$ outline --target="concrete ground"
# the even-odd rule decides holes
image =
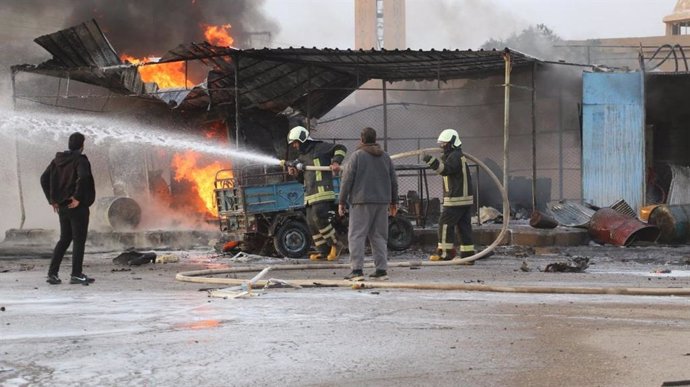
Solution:
[[[91,286],[68,285],[69,260],[62,267],[63,285],[46,284],[47,258],[0,257],[0,386],[92,385],[97,386],[149,385],[249,386],[253,385],[343,386],[347,385],[388,386],[659,386],[666,382],[690,381],[690,297],[505,293],[384,289],[353,289],[348,287],[272,288],[256,292],[256,296],[236,299],[210,298],[208,290],[224,286],[175,281],[176,272],[248,264],[204,250],[170,251],[180,262],[129,267],[111,263],[117,253],[87,253],[85,272],[97,279]],[[625,248],[598,246],[535,249],[503,246],[492,257],[478,261],[474,266],[390,268],[391,282],[458,283],[519,286],[582,286],[690,288],[690,247],[651,247]],[[349,271],[344,269],[273,271],[267,277],[286,279],[302,278],[339,279]],[[590,258],[590,267],[582,273],[549,273],[540,271],[550,263],[563,262],[578,256]],[[391,254],[391,262],[421,261],[426,254],[418,251]],[[274,259],[248,262],[258,269],[283,262]]]

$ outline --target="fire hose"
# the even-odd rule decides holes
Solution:
[[[441,261],[425,262],[424,265],[450,265],[465,264],[481,258],[493,251],[498,244],[502,241],[507,230],[510,216],[509,202],[507,193],[499,180],[493,172],[482,162],[470,154],[464,153],[465,157],[476,164],[486,172],[497,187],[501,193],[503,204],[503,223],[499,234],[492,244],[488,246],[483,250],[471,256],[459,259],[459,257],[450,261]],[[414,156],[425,153],[436,153],[442,150],[439,148],[425,148],[391,155],[392,160],[400,159]],[[295,162],[289,162],[281,161],[281,164],[294,167],[298,169],[310,171],[330,171],[330,166],[309,166],[299,165]]]
[[[509,286],[461,283],[422,283],[370,281],[364,282],[353,282],[344,280],[314,279],[286,280],[289,285],[296,287],[315,287],[328,286],[349,287],[357,289],[374,288],[429,290],[464,291],[476,291],[514,293],[578,294],[638,295],[659,296],[690,296],[690,289],[686,288],[604,287],[531,286]],[[466,157],[484,170],[500,190],[503,201],[503,223],[500,233],[494,242],[481,251],[469,257],[447,261],[391,262],[388,267],[407,267],[461,265],[482,258],[494,249],[502,240],[507,230],[509,218],[509,203],[507,193],[501,183],[492,171],[483,162],[465,152]],[[211,269],[183,272],[176,274],[176,280],[185,282],[242,286],[249,284],[255,288],[268,285],[272,280],[257,280],[260,274],[249,280],[234,278],[219,278],[210,276],[225,274],[249,273],[258,271],[255,267],[246,266],[226,269]],[[270,266],[270,270],[350,269],[349,264],[284,264]],[[391,159],[398,159],[426,153],[440,152],[440,148],[427,148],[418,150],[391,155]],[[329,170],[331,167],[312,167],[321,170]],[[373,263],[368,263],[364,266],[368,268],[373,267]],[[268,268],[264,268],[262,273],[266,272]]]

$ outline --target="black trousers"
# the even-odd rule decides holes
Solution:
[[[437,251],[442,258],[452,258],[456,256],[455,243],[460,242],[459,247],[461,257],[465,257],[474,255],[474,250],[471,220],[471,206],[444,206],[441,213],[439,223]]]
[[[306,210],[306,217],[307,223],[312,235],[313,241],[317,251],[323,255],[329,254],[330,247],[336,244],[336,239],[335,230],[329,219],[329,211],[334,209],[334,201],[322,201],[307,205]]]
[[[78,276],[82,275],[83,260],[90,213],[89,207],[83,206],[79,206],[73,209],[65,208],[60,208],[58,211],[60,226],[60,238],[54,249],[48,273],[57,275],[65,253],[71,243],[73,242],[72,253],[72,276]]]

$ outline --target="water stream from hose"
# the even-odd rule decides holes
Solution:
[[[197,136],[165,130],[161,128],[118,118],[71,114],[51,114],[36,112],[4,110],[0,111],[0,133],[4,134],[15,135],[19,141],[38,143],[53,139],[61,143],[65,143],[69,135],[74,132],[81,132],[92,142],[97,145],[114,142],[122,144],[142,145],[154,147],[160,147],[177,151],[193,151],[222,158],[234,160],[242,160],[259,164],[272,165],[280,165],[280,160],[274,157],[263,154],[246,149],[235,149],[217,142],[205,141]]]

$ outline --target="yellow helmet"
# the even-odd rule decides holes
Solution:
[[[309,131],[305,128],[301,126],[296,126],[289,131],[287,139],[288,145],[294,141],[299,141],[302,143],[311,138],[309,136]]]
[[[456,147],[460,146],[462,143],[456,130],[452,129],[444,129],[440,134],[437,141],[439,143],[452,143],[453,146]]]

